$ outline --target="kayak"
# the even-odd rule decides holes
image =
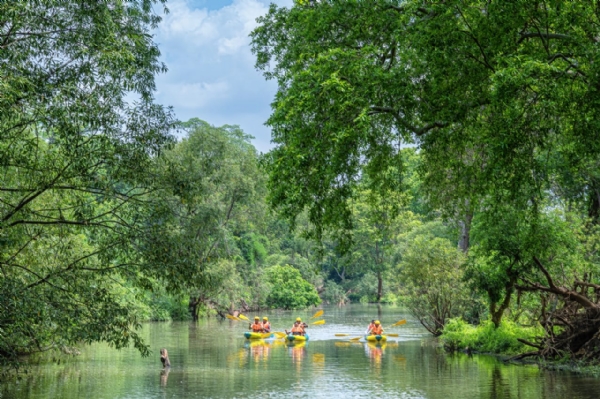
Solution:
[[[297,335],[290,335],[292,334],[285,336],[285,340],[289,342],[304,342],[309,340],[309,336],[307,335],[303,336]]]
[[[371,342],[384,342],[387,340],[387,336],[385,335],[369,335],[365,336],[366,341]]]
[[[247,339],[266,339],[273,338],[274,336],[273,332],[269,335],[268,333],[261,333],[249,332],[245,332],[243,336]]]

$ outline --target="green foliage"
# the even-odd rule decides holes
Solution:
[[[506,206],[495,211],[490,211],[475,218],[473,229],[473,244],[469,256],[469,261],[465,276],[473,289],[487,296],[493,321],[498,322],[511,300],[518,279],[544,281],[545,279],[538,271],[533,258],[539,258],[555,276],[565,283],[573,273],[584,273],[590,266],[583,258],[583,250],[572,230],[578,226],[577,221],[570,217],[568,222],[563,213],[557,211],[532,215]]]
[[[154,75],[165,70],[150,32],[160,21],[152,6],[163,1],[113,1],[91,2],[46,0],[35,2],[10,1],[0,3],[0,18],[2,49],[0,53],[0,269],[0,361],[14,362],[21,356],[63,345],[104,341],[118,348],[133,344],[145,355],[150,352],[136,331],[145,314],[134,297],[147,285],[147,277],[163,273],[141,253],[142,239],[149,230],[147,220],[157,215],[147,201],[153,181],[150,171],[155,158],[173,141],[170,132],[174,124],[171,111],[153,103]],[[135,293],[123,292],[124,285]]]
[[[167,292],[175,294],[184,293],[189,295],[189,305],[193,318],[199,317],[202,308],[212,308],[221,313],[240,306],[241,301],[250,301],[252,289],[246,280],[249,276],[256,278],[261,274],[252,269],[267,256],[268,239],[252,231],[254,223],[263,217],[261,203],[264,187],[255,148],[250,144],[251,137],[236,126],[215,127],[196,118],[180,124],[188,134],[160,159],[155,168],[157,184],[160,189],[156,194],[155,205],[165,216],[151,220],[154,228],[146,238],[145,256],[169,274],[162,276]],[[238,261],[238,256],[252,267],[247,268]],[[235,234],[239,231],[250,231],[240,237]]]
[[[295,309],[301,309],[320,304],[321,300],[313,286],[303,279],[299,271],[290,265],[283,266],[272,266],[266,270],[266,277],[272,288],[267,298],[267,304],[272,308]]]
[[[334,304],[338,305],[342,305],[346,304],[349,300],[345,291],[343,287],[333,281],[329,280],[325,282],[323,294],[322,292],[321,296],[322,300],[326,303]]]
[[[493,322],[489,320],[482,323],[478,326],[473,326],[459,318],[449,320],[445,326],[441,337],[441,341],[448,350],[469,350],[486,353],[503,354],[516,354],[524,351],[527,347],[516,339],[520,338],[531,342],[543,335],[543,329],[540,327],[535,328],[529,327],[522,327],[513,322],[508,321],[504,321],[496,328]]]
[[[462,266],[465,260],[463,254],[447,239],[421,233],[416,235],[409,234],[410,239],[404,243],[400,252],[400,261],[397,268],[398,274],[399,291],[402,301],[428,331],[435,335],[440,335],[447,320],[453,317],[461,316],[463,311],[468,308],[466,288],[463,283],[463,275]],[[427,225],[435,226],[435,222]]]
[[[256,263],[260,263],[264,262],[267,255],[267,250],[265,246],[267,239],[263,236],[259,236],[254,233],[247,233],[240,238],[238,244],[240,248],[242,255],[249,264],[253,267]]]

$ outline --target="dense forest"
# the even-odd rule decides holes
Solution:
[[[259,309],[300,309],[324,303],[375,302],[402,305],[449,349],[470,349],[550,359],[568,358],[592,362],[600,359],[600,147],[598,124],[600,120],[600,5],[595,1],[344,1],[340,0],[296,1],[290,9],[273,5],[250,36],[257,68],[279,85],[268,122],[275,148],[262,155],[252,146],[252,136],[236,125],[215,126],[199,119],[178,121],[170,108],[154,103],[155,75],[166,71],[151,33],[161,19],[155,12],[165,1],[105,1],[45,0],[0,3],[0,290],[0,360],[12,366],[25,355],[102,340],[118,348],[132,344],[146,355],[149,349],[137,332],[143,321],[219,317]]]

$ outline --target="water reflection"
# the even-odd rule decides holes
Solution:
[[[250,340],[245,343],[245,347],[250,349],[250,356],[256,364],[262,361],[267,361],[269,357],[271,349],[272,343],[267,341],[261,340]]]
[[[384,351],[387,346],[387,343],[376,343],[368,342],[364,344],[365,352],[367,356],[371,361],[371,365],[375,365],[378,368],[380,368],[383,359]]]
[[[287,343],[288,351],[289,355],[291,356],[292,362],[296,367],[296,371],[298,372],[306,355],[307,345],[306,340],[301,342],[293,342]]]
[[[56,363],[48,363],[32,367],[31,372],[21,380],[3,383],[0,387],[0,398],[57,398],[66,399],[91,398],[104,399],[163,398],[172,397],[257,398],[286,396],[318,398],[365,397],[446,399],[451,398],[543,398],[578,399],[597,398],[600,391],[600,380],[563,373],[546,372],[534,367],[507,365],[490,356],[448,355],[414,322],[396,330],[400,336],[385,343],[356,343],[349,340],[364,331],[364,322],[372,319],[377,310],[374,306],[357,305],[344,308],[325,308],[329,324],[312,330],[310,342],[287,345],[282,340],[248,341],[242,335],[248,325],[227,321],[203,320],[198,323],[159,323],[145,325],[144,336],[155,352],[150,358],[143,358],[133,349],[117,351],[104,345],[95,345],[83,349],[81,356]],[[297,317],[297,313],[280,312],[268,316],[274,326],[287,325]],[[384,306],[378,316],[386,325],[408,316]],[[168,348],[172,367],[159,372],[157,366],[158,350],[163,347]],[[348,337],[335,339],[334,334],[339,331],[348,333]],[[308,318],[315,311],[308,311],[302,318]]]
[[[170,371],[170,367],[168,367],[160,371],[160,384],[162,387],[166,387],[167,385],[168,378]]]

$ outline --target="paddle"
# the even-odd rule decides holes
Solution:
[[[406,324],[406,319],[402,319],[395,323],[390,326],[391,327],[397,326],[401,325]],[[335,336],[348,336],[352,334],[344,333],[336,333]],[[400,335],[396,334],[386,334],[386,335],[394,337],[398,337]],[[357,340],[361,338],[362,337],[357,337],[350,340]]]
[[[318,317],[322,315],[323,315],[324,311],[323,309],[318,311],[309,319],[313,319]]]
[[[234,316],[228,314],[224,316],[227,318],[235,321],[241,321],[240,319]]]
[[[238,318],[243,320],[250,321],[245,315],[241,314],[240,315],[239,313]]]
[[[273,332],[273,334],[275,334],[277,338],[284,338],[289,334],[287,334],[283,332]],[[326,323],[326,321],[324,320],[318,320],[309,324],[311,325],[322,325]]]
[[[406,324],[406,319],[402,319],[395,323],[390,326],[391,327],[398,326]],[[383,334],[390,337],[399,337],[399,334],[393,333],[386,333],[388,334]],[[362,338],[363,337],[354,337],[356,338],[351,338],[350,341],[356,342]],[[335,336],[346,336],[351,334],[346,334],[338,333],[340,334],[335,334]]]

